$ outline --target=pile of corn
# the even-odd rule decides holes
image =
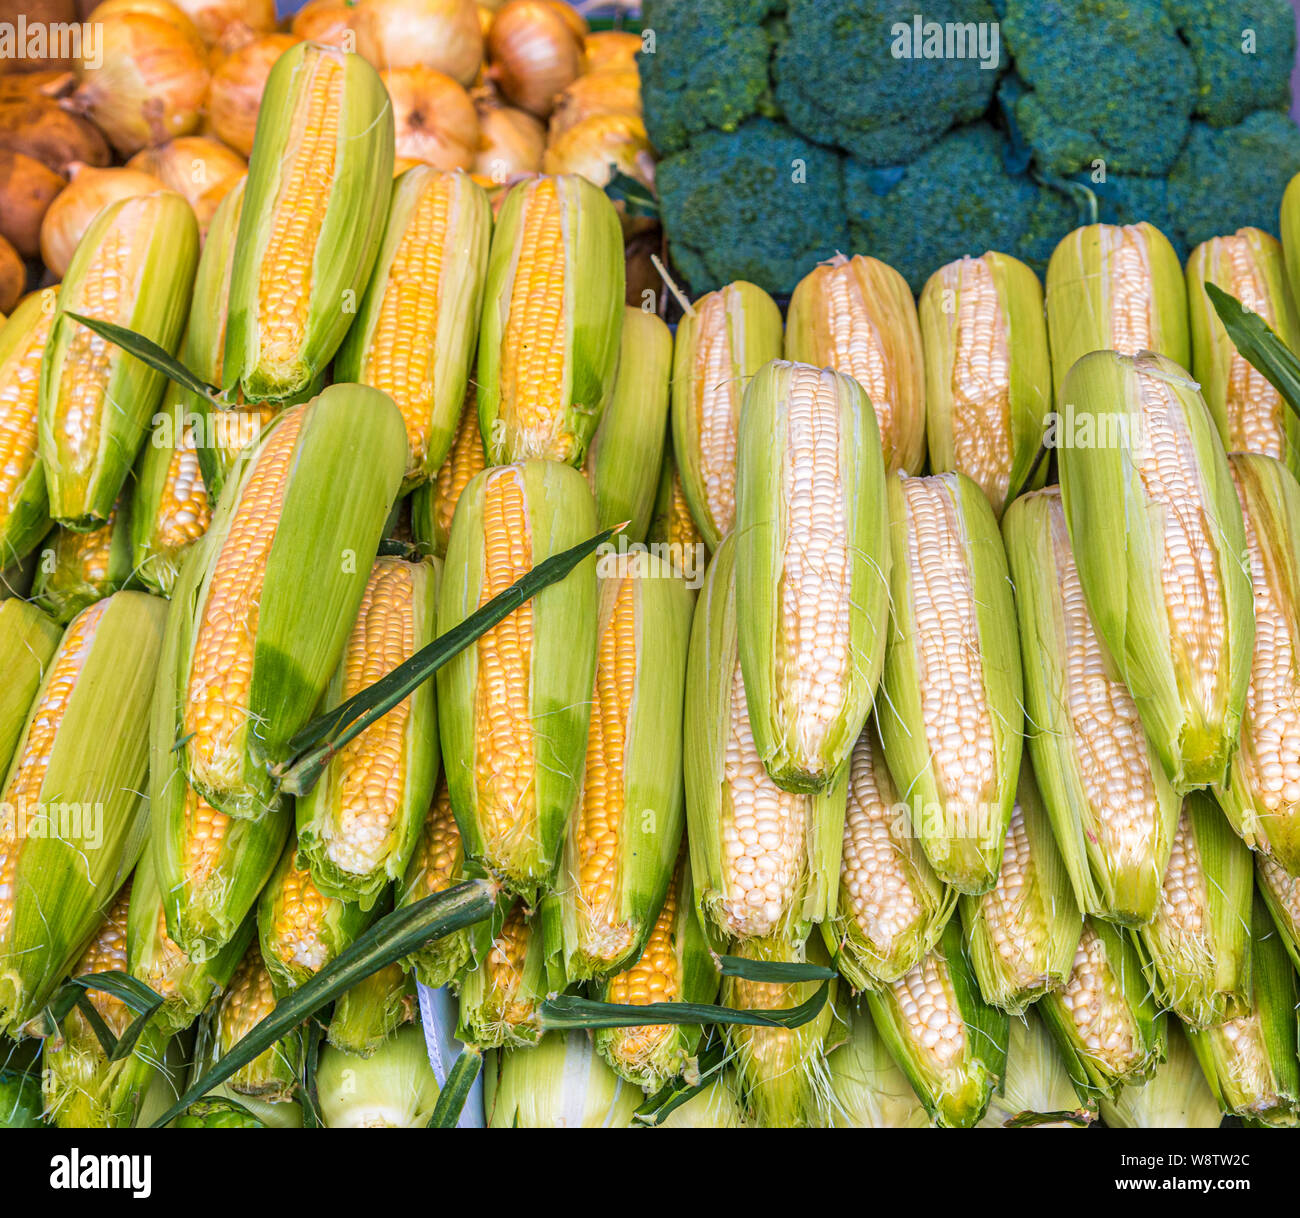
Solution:
[[[423,1125],[439,1094],[415,1017],[416,981],[457,993],[459,1039],[487,1051],[490,1125],[628,1125],[645,1094],[696,1072],[706,1042],[726,1063],[668,1124],[802,1126],[1073,1124],[1295,1123],[1300,1117],[1294,963],[1300,962],[1300,463],[1296,415],[1233,348],[1202,287],[1216,282],[1300,347],[1300,180],[1282,209],[1288,250],[1250,230],[1205,243],[1184,270],[1152,226],[1081,228],[1060,244],[1043,287],[1023,264],[996,252],[941,267],[916,303],[896,271],[864,255],[814,267],[782,314],[754,285],[739,282],[691,303],[676,330],[625,302],[620,216],[605,194],[579,175],[531,177],[512,188],[498,214],[469,175],[416,165],[393,180],[393,117],[380,76],[358,55],[300,42],[272,70],[246,182],[220,203],[203,246],[185,200],[165,190],[111,204],[92,223],[61,286],[30,295],[0,331],[0,534],[12,597],[0,603],[0,1032],[6,1054],[39,1038],[45,1116],[63,1126],[129,1125],[228,1052],[274,1005],[322,971],[382,916],[472,876],[494,876],[502,895],[493,918],[419,948],[335,1001],[315,1078],[326,1125]],[[496,624],[333,757],[311,793],[291,800],[274,780],[308,721],[368,687],[546,559],[620,523],[619,538]],[[710,1003],[760,1011],[796,1007],[826,988],[830,1001],[801,1026],[652,1024],[567,1033],[546,1031],[546,1000],[565,991],[617,1004]],[[309,1056],[295,1032],[242,1068],[180,1123],[294,1125]],[[123,1034],[132,1012],[105,990],[58,1021],[46,1005],[70,975],[125,971],[162,999],[131,1055],[113,1061],[99,1033]],[[75,313],[125,325],[173,354],[220,395],[178,386],[74,320]],[[838,983],[720,977],[722,956],[833,967]]]

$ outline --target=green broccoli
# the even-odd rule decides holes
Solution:
[[[987,43],[988,33],[997,29],[996,13],[987,0],[934,0],[924,6],[921,47],[913,47],[915,0],[839,0],[788,0],[785,41],[778,43],[773,69],[776,99],[791,126],[816,142],[841,146],[867,165],[884,166],[908,163],[952,126],[979,118],[988,108],[1005,57],[999,45]],[[925,37],[950,26],[963,37],[962,58],[925,57]]]
[[[1185,141],[1196,96],[1196,68],[1189,50],[1180,39],[1161,0],[1008,0],[1002,28],[1020,76],[1030,88],[1015,104],[1015,118],[1044,173],[1065,174],[1091,169],[1096,161],[1103,161],[1109,172],[1132,172],[1153,176],[1168,172]]]
[[[1005,164],[1006,140],[993,126],[980,122],[950,132],[901,171],[877,171],[854,159],[846,162],[844,174],[852,251],[869,253],[894,266],[917,292],[938,266],[965,255],[977,256],[990,249],[1016,254],[1030,234],[1030,224],[1051,225],[1051,216],[1036,217],[1036,208],[1051,210],[1052,202],[1043,198],[1045,192],[1027,174],[1010,174]],[[1058,240],[1069,227],[1068,222],[1054,234]]]
[[[1169,206],[1181,227],[1183,239],[1189,247],[1215,236],[1253,225],[1277,236],[1280,200],[1290,179],[1300,170],[1300,130],[1286,116],[1274,111],[1260,111],[1249,116],[1244,122],[1232,128],[1214,128],[1199,122],[1193,123],[1191,137],[1169,176]]]
[[[762,22],[783,7],[784,0],[645,0],[642,27],[653,34],[652,52],[638,55],[649,138],[661,155],[683,149],[696,134],[712,129],[732,131],[753,115],[771,111],[769,68],[772,41]]]
[[[695,139],[689,148],[660,161],[656,179],[664,225],[672,237],[673,261],[695,294],[711,290],[743,277],[774,293],[789,292],[812,265],[847,247],[841,155],[810,143],[783,125],[763,117],[745,123],[732,135],[709,131]]]
[[[1254,111],[1265,109],[1287,110],[1290,98],[1289,77],[1295,54],[1295,16],[1285,0],[1167,0],[1168,8],[1195,61],[1199,81],[1196,114],[1216,126],[1236,125]]]

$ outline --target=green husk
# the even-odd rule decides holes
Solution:
[[[1169,1129],[1218,1128],[1222,1121],[1222,1114],[1179,1021],[1171,1021],[1168,1037],[1168,1057],[1145,1082],[1137,1082],[1121,1087],[1114,1098],[1100,1097],[1100,1112],[1106,1128],[1143,1129]]]
[[[58,626],[34,604],[16,599],[0,600],[0,671],[5,675],[0,687],[0,777],[7,773],[29,709],[60,640],[61,632]]]
[[[326,1128],[424,1128],[432,1115],[439,1096],[439,1087],[428,1056],[424,1035],[419,1025],[408,1025],[397,1030],[368,1057],[358,1057],[331,1046],[322,1051],[316,1076],[320,1105]]]
[[[600,1059],[584,1031],[547,1033],[534,1048],[505,1049],[488,1057],[484,1079],[488,1128],[627,1128],[642,1097],[640,1090],[623,1080]]]
[[[1288,874],[1273,860],[1258,852],[1254,857],[1257,871],[1259,892],[1271,915],[1284,945],[1296,968],[1300,971],[1300,878]]]
[[[1006,1072],[991,1100],[989,1108],[980,1124],[981,1128],[1056,1127],[1061,1128],[1087,1127],[1095,1118],[1095,1109],[1081,1106],[1049,1032],[1034,1010],[1027,1010],[1022,1016],[1011,1020]]]
[[[107,524],[87,534],[58,526],[49,534],[43,547],[36,551],[37,563],[31,590],[33,602],[64,626],[85,608],[123,588],[132,576],[129,495],[123,495]]]
[[[358,1057],[369,1058],[382,1048],[399,1027],[413,1018],[415,1002],[413,989],[399,963],[386,966],[347,991],[336,1000],[327,1033],[328,1044],[333,1048]]]
[[[895,1062],[866,1009],[864,1000],[859,997],[844,1006],[849,1029],[844,1042],[828,1054],[831,1094],[828,1098],[827,1126],[837,1128],[928,1128],[931,1124],[930,1117],[905,1075]]]
[[[491,921],[474,927],[471,936],[471,960],[459,977],[460,999],[457,1039],[481,1049],[535,1045],[540,1037],[539,1006],[549,993],[563,988],[562,979],[554,971],[541,916],[529,916],[523,905],[518,903],[503,917],[499,909]]]

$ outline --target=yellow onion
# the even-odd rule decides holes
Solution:
[[[22,260],[13,246],[4,237],[0,236],[0,318],[9,315],[22,296],[26,278],[26,271]]]
[[[201,234],[206,235],[207,227],[218,204],[247,170],[246,161],[219,140],[201,136],[191,136],[178,139],[157,147],[144,150],[131,158],[126,167],[156,176],[169,188],[184,196],[195,211]]]
[[[468,169],[473,165],[479,140],[479,124],[474,105],[466,91],[451,76],[427,67],[409,67],[380,73],[393,105],[395,128],[395,153],[398,158],[416,161],[443,169]]]
[[[103,0],[91,12],[89,21],[98,22],[110,17],[131,13],[142,14],[159,18],[183,33],[196,44],[202,43],[197,27],[187,14],[171,0]]]
[[[213,77],[235,52],[259,38],[259,33],[243,22],[234,22],[226,28],[216,42],[209,48],[207,59],[209,70]]]
[[[52,69],[22,73],[0,74],[0,103],[32,100],[41,98],[52,99],[66,96],[76,87],[76,76],[70,71]]]
[[[177,4],[193,22],[205,45],[214,46],[233,23],[241,23],[257,33],[269,33],[275,30],[277,23],[274,0],[176,0]]]
[[[199,124],[210,78],[201,44],[161,17],[141,12],[114,13],[97,22],[99,55],[82,58],[75,67],[81,84],[65,104],[93,119],[121,155],[128,156],[145,147],[194,132]]]
[[[33,257],[38,253],[41,227],[48,210],[65,189],[64,179],[42,162],[23,153],[0,147],[0,234],[25,258]]]
[[[590,33],[585,39],[586,71],[590,73],[610,70],[637,69],[637,57],[642,45],[641,34],[628,31],[608,30]]]
[[[510,102],[542,118],[549,116],[560,93],[581,74],[584,64],[582,43],[574,28],[556,7],[543,0],[510,0],[495,16],[488,39],[489,75]]]
[[[300,40],[292,34],[273,33],[256,38],[230,53],[213,75],[208,98],[208,112],[212,130],[219,139],[245,157],[251,155],[259,107],[271,68],[281,55]]]
[[[549,133],[552,142],[569,128],[590,117],[601,114],[621,114],[640,118],[642,107],[639,73],[634,69],[609,69],[603,71],[586,73],[570,84],[560,96],[550,120]]]
[[[483,40],[475,0],[361,0],[354,13],[358,52],[382,71],[421,66],[441,71],[466,87],[474,82],[482,60]]]
[[[77,245],[93,219],[104,207],[121,199],[151,193],[164,187],[162,181],[151,174],[125,167],[104,169],[76,164],[69,167],[69,184],[50,205],[40,229],[40,253],[45,264],[58,279],[65,275]]]
[[[539,120],[524,110],[504,104],[492,91],[484,89],[475,94],[475,104],[478,114],[480,137],[473,167],[474,172],[496,185],[506,184],[521,175],[533,174],[540,171],[546,144],[545,130]]]
[[[638,116],[614,113],[593,115],[573,125],[548,145],[543,162],[544,171],[549,174],[577,173],[603,188],[608,183],[616,170],[654,189],[654,165],[644,123]]]
[[[296,38],[338,47],[346,51],[356,51],[356,36],[354,24],[355,9],[341,0],[309,0],[293,17],[291,31]]]

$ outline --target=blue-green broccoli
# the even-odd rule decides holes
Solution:
[[[841,155],[809,142],[778,122],[759,117],[744,124],[733,134],[710,132],[697,137],[688,149],[662,159],[656,177],[664,226],[671,235],[674,265],[696,295],[743,277],[774,293],[789,292],[810,267],[847,246]]]
[[[695,135],[711,129],[733,131],[746,119],[772,110],[770,76],[771,38],[763,23],[782,8],[785,0],[644,0],[642,27],[652,33],[651,49],[638,55],[649,137],[660,155],[683,149]]]
[[[1277,236],[1280,200],[1290,179],[1300,170],[1300,129],[1286,116],[1274,111],[1259,111],[1235,127],[1217,128],[1194,122],[1190,138],[1169,177],[1169,206],[1178,222],[1188,248],[1216,235],[1231,233],[1244,226],[1258,227]]]
[[[1156,176],[1169,172],[1185,141],[1197,90],[1196,68],[1189,48],[1180,40],[1162,0],[1007,0],[1002,30],[1021,78],[1030,88],[1015,104],[1015,119],[1043,172],[1057,175],[1091,170],[1097,161],[1104,162],[1108,171]]]
[[[1167,0],[1168,8],[1195,61],[1198,78],[1196,114],[1215,126],[1234,126],[1259,109],[1287,110],[1290,100],[1289,77],[1295,54],[1295,16],[1287,0]]]
[[[811,140],[844,148],[867,166],[885,166],[908,163],[952,126],[979,118],[988,108],[1001,68],[1008,63],[1004,48],[992,38],[998,30],[995,12],[987,0],[932,0],[919,8],[914,0],[788,0],[784,39],[778,43],[773,65],[776,100],[789,124]],[[914,14],[923,9],[922,21],[914,23]]]

